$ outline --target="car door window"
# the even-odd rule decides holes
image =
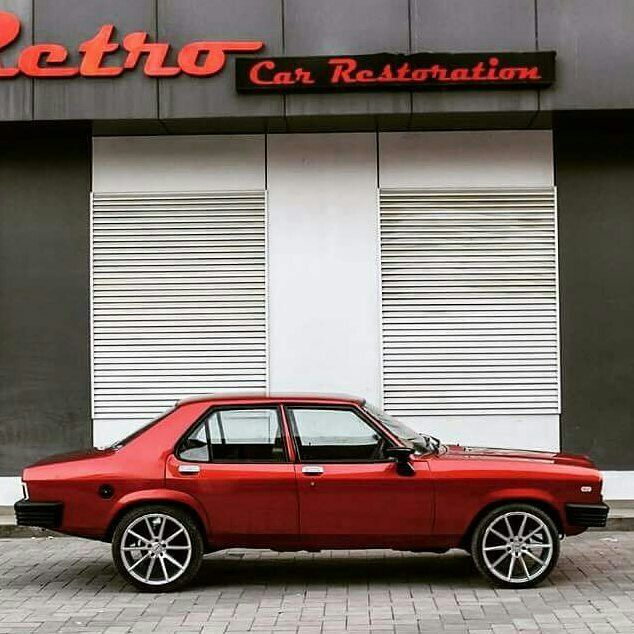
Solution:
[[[353,411],[344,409],[296,407],[288,409],[300,459],[304,462],[345,462],[376,461],[385,459],[384,450],[386,443],[382,436]]]
[[[235,409],[220,409],[212,412],[181,443],[179,457],[184,460],[224,462],[284,462],[286,458],[283,437],[277,408],[237,408]],[[207,453],[202,449],[203,442]]]
[[[183,440],[180,446],[179,457],[185,460],[192,461],[208,461],[210,457],[208,440],[207,425],[204,423],[200,425]]]

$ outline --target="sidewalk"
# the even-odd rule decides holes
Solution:
[[[468,554],[455,550],[443,555],[376,551],[325,551],[321,553],[278,553],[262,550],[227,550],[207,556],[192,586],[172,594],[139,593],[124,582],[113,567],[109,544],[73,538],[54,539],[0,540],[0,634],[14,634],[18,632],[78,634],[128,634],[148,632],[171,634],[372,634],[376,633],[409,634],[477,634],[594,633],[631,634],[634,630],[634,532],[590,532],[563,540],[560,560],[549,579],[536,588],[526,590],[494,589],[478,574]]]

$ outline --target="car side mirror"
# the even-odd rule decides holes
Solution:
[[[415,470],[410,462],[410,456],[414,453],[414,449],[406,447],[394,446],[385,448],[385,456],[395,459],[397,474],[405,476],[411,476],[415,475]]]

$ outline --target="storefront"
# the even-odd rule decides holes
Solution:
[[[214,2],[117,4],[117,12],[96,2],[84,11],[71,0],[62,24],[47,2],[36,5],[34,16],[12,1],[0,6],[0,99],[6,143],[0,157],[0,505],[18,496],[20,467],[47,454],[88,444],[108,445],[189,395],[214,392],[342,392],[362,395],[419,429],[454,443],[589,452],[606,472],[608,498],[634,498],[634,462],[625,448],[633,438],[632,300],[634,219],[629,212],[633,158],[630,107],[613,69],[600,97],[574,75],[600,74],[555,26],[566,18],[564,9],[499,8],[509,23],[526,18],[522,33],[510,27],[498,42],[488,30],[486,10],[458,40],[443,20],[441,3],[373,1],[362,30],[343,3],[329,3],[329,16],[302,0],[286,0],[283,15],[248,0],[246,24]],[[605,60],[621,58],[631,43],[612,37]],[[594,45],[584,19],[572,28],[579,41]],[[587,19],[609,29],[610,21],[588,4]]]

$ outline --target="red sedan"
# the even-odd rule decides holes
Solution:
[[[110,448],[52,457],[27,468],[22,472],[26,497],[15,505],[18,524],[51,528],[64,533],[111,542],[114,561],[124,578],[142,590],[173,590],[194,579],[205,553],[232,547],[272,548],[278,550],[311,550],[345,548],[389,548],[414,551],[443,552],[455,547],[470,551],[479,570],[495,584],[515,588],[536,585],[548,575],[558,560],[560,538],[581,533],[589,526],[605,526],[608,510],[601,497],[602,477],[587,457],[560,453],[476,448],[442,444],[433,437],[421,435],[360,399],[332,397],[231,397],[192,398],[178,404],[173,410]]]

